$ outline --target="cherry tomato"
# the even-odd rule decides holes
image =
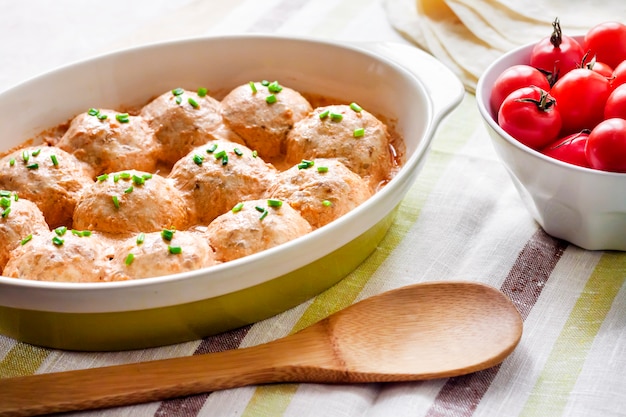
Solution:
[[[523,87],[536,86],[547,91],[550,87],[547,77],[541,72],[532,66],[519,64],[512,66],[503,71],[494,83],[491,94],[490,101],[492,111],[497,112],[505,98],[511,93],[516,90]]]
[[[600,170],[615,172],[626,172],[626,120],[618,118],[612,118],[603,121],[592,130],[587,140],[587,144],[585,150],[586,155],[591,167]]]
[[[584,55],[584,51],[581,45],[573,38],[562,34],[560,24],[558,18],[553,22],[553,31],[552,35],[541,40],[533,47],[530,58],[530,65],[534,67],[552,74],[555,80],[557,80],[573,69],[577,68],[581,65]]]
[[[498,115],[498,123],[506,132],[525,145],[535,149],[540,149],[555,140],[561,128],[561,118],[554,99],[546,91],[536,87],[524,87],[513,92],[505,99],[500,108]]]
[[[623,61],[614,69],[611,80],[610,79],[611,87],[614,89],[623,84],[626,83],[626,61]]]
[[[584,41],[584,50],[596,56],[597,60],[605,63],[614,68],[619,64],[626,59],[626,25],[619,22],[604,22],[593,27],[585,34]]]
[[[592,129],[604,119],[604,110],[605,104],[611,91],[608,79],[593,71],[583,68],[578,68],[569,72],[556,82],[552,89],[551,94],[557,102],[562,119],[563,126],[562,135],[579,132],[585,129]]]
[[[612,78],[614,70],[608,65],[602,62],[596,61],[594,57],[591,61],[584,64],[585,68],[592,70],[607,78]]]
[[[622,84],[613,90],[609,96],[606,103],[604,111],[604,119],[615,118],[621,118],[626,119],[626,84]]]
[[[541,150],[542,153],[553,158],[572,164],[589,168],[590,166],[585,153],[585,148],[589,134],[589,130],[584,130],[584,131],[570,135],[557,140]]]

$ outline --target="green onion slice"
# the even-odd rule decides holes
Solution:
[[[134,191],[134,190],[133,186],[131,186],[126,189],[124,191],[125,194],[128,194]]]
[[[198,165],[202,165],[203,161],[204,161],[204,157],[203,157],[199,155],[195,154],[193,157],[193,159],[194,163]]]
[[[145,235],[143,232],[139,234],[136,240],[137,245],[140,245],[144,243],[145,239]]]
[[[362,111],[363,109],[357,103],[353,102],[348,106],[354,111],[357,112],[357,113]]]
[[[99,116],[97,115],[101,112],[99,110],[94,108],[90,108],[87,113],[92,116]]]
[[[33,236],[34,235],[30,234],[29,235],[22,239],[20,242],[21,245],[25,245],[27,243],[32,240]]]
[[[276,103],[277,99],[275,95],[274,94],[270,94],[270,95],[266,97],[265,101],[269,104],[271,104]]]
[[[332,202],[328,200],[323,200],[322,203],[325,207],[329,207],[332,206]]]
[[[243,202],[240,202],[238,203],[230,210],[234,213],[241,211],[244,205]]]
[[[130,117],[128,113],[119,113],[117,114],[116,115],[116,120],[121,123],[127,123],[130,121],[129,117]]]
[[[321,173],[325,173],[328,172],[329,168],[326,166],[318,166],[317,169],[317,171]]]
[[[330,112],[330,114],[329,114],[332,121],[338,122],[342,120],[343,119],[343,115],[339,113]]]
[[[12,158],[9,160],[9,165],[12,166],[16,165],[15,164],[15,160],[16,159]]]
[[[118,197],[119,196],[113,195],[112,198],[113,203],[115,207],[115,208],[119,209],[120,207],[120,205]]]
[[[198,102],[196,100],[191,97],[189,97],[188,100],[188,102],[193,108],[198,109],[200,106]]]
[[[134,259],[134,255],[133,253],[129,253],[125,259],[125,264],[127,265],[131,265]]]
[[[10,197],[4,197],[4,196],[0,198],[0,206],[4,208],[10,207],[11,203]]]
[[[106,174],[99,175],[97,178],[98,181],[101,182],[102,182],[108,179],[108,174],[104,173]]]
[[[145,182],[145,178],[137,175],[132,174],[132,180],[135,185],[143,185]]]
[[[37,163],[33,163],[28,165],[25,167],[32,170],[33,169],[37,169],[39,168],[39,164]]]
[[[10,207],[6,208],[6,209],[2,211],[1,217],[4,218],[8,217],[8,216],[10,213],[11,212],[11,208]]]
[[[267,202],[268,206],[271,207],[277,208],[281,207],[283,203],[281,200],[275,199],[268,199]]]
[[[56,155],[52,154],[51,156],[50,154],[50,158],[52,162],[53,166],[58,167],[59,163],[58,159]]]
[[[324,111],[319,114],[319,118],[322,119],[324,119],[328,117],[330,113],[330,111],[328,110],[326,110]]]
[[[63,236],[67,231],[67,227],[65,226],[61,226],[54,229],[55,234],[58,236]]]
[[[172,94],[175,96],[179,96],[183,94],[184,93],[184,89],[182,88],[176,88],[172,90]]]
[[[53,244],[57,246],[60,246],[64,244],[64,240],[62,239],[58,236],[54,236],[52,240]]]
[[[355,138],[362,137],[363,137],[365,133],[365,129],[363,128],[358,128],[354,130],[353,134]]]
[[[217,149],[218,145],[214,143],[215,144],[213,144],[205,151],[208,153],[212,153]]]
[[[41,151],[41,149],[38,149],[32,152],[32,156],[36,156],[35,157],[39,155]]]
[[[174,235],[175,231],[176,230],[167,229],[163,229],[161,233],[162,238],[168,241],[171,241]]]
[[[253,94],[257,93],[258,89],[257,91],[256,85],[252,80],[251,82],[250,80],[249,85],[251,89]]]
[[[234,148],[233,150],[236,155],[241,156],[243,155],[243,152],[238,148]]]
[[[168,250],[170,254],[181,254],[182,252],[182,248],[179,246],[174,246],[168,245]]]
[[[278,82],[279,81],[275,81],[267,85],[269,91],[273,93],[277,93],[281,92],[283,88]]]
[[[208,89],[203,87],[199,87],[197,91],[197,95],[200,97],[204,97],[207,96],[208,92]]]

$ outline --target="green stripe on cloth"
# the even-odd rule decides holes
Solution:
[[[19,342],[15,345],[0,362],[0,378],[9,378],[18,376],[22,376],[34,374],[49,354],[50,350]]]
[[[609,252],[603,255],[586,284],[555,343],[544,367],[520,415],[525,417],[544,416],[558,416],[562,414],[596,336],[611,307],[615,297],[626,280],[626,254]]]
[[[415,222],[429,194],[454,156],[455,152],[467,142],[476,128],[475,124],[462,123],[458,124],[450,123],[451,118],[446,120],[437,136],[446,138],[445,142],[434,144],[417,182],[409,191],[400,206],[394,222],[374,253],[363,262],[358,268],[337,284],[315,298],[292,329],[291,334],[298,331],[353,303],[374,273],[399,244]],[[282,384],[257,387],[242,416],[246,417],[261,416],[276,416],[284,414],[299,386],[298,384]],[[468,106],[476,106],[472,96],[467,96],[457,111],[469,111]]]

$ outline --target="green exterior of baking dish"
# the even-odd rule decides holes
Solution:
[[[26,343],[58,349],[90,351],[103,351],[124,350],[154,347],[195,340],[262,320],[287,310],[313,297],[334,285],[350,273],[371,254],[391,226],[397,210],[394,209],[378,223],[355,239],[331,253],[305,266],[261,284],[217,297],[179,305],[142,310],[105,313],[64,313],[29,310],[0,306],[0,333]]]

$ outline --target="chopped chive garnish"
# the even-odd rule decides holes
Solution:
[[[281,200],[275,199],[268,199],[267,202],[268,206],[271,207],[277,208],[281,207],[283,203]]]
[[[71,233],[74,235],[78,237],[82,237],[83,235],[83,231],[75,230],[77,229],[73,229],[72,228]]]
[[[145,239],[145,235],[143,232],[139,234],[136,240],[137,245],[140,245],[144,243]]]
[[[270,94],[270,95],[266,97],[265,101],[269,104],[277,103],[276,102],[277,100],[275,95],[274,94]]]
[[[63,226],[61,226],[54,229],[54,231],[57,236],[63,236],[67,231],[67,227]]]
[[[212,153],[217,149],[218,145],[214,143],[215,144],[213,144],[205,151],[208,153]]]
[[[11,196],[11,192],[7,190],[0,190],[0,197],[9,197]]]
[[[343,115],[339,113],[330,112],[329,114],[332,121],[338,122],[342,120],[343,119]]]
[[[127,172],[123,172],[119,174],[119,177],[122,179],[129,179],[131,178],[131,174]]]
[[[191,97],[189,97],[188,100],[188,102],[193,108],[198,109],[200,106],[196,100]]]
[[[11,201],[9,197],[1,197],[0,200],[0,206],[4,208],[10,207],[11,203]]]
[[[203,157],[199,155],[195,154],[193,157],[193,159],[194,163],[198,165],[202,165],[203,161],[204,161],[204,157]]]
[[[19,199],[19,195],[18,197],[17,191],[14,195],[14,201],[16,201],[16,203]]]
[[[92,232],[89,230],[83,230],[82,232],[82,236],[84,237],[88,237],[92,235]]]
[[[33,236],[34,235],[30,234],[29,235],[22,239],[20,242],[21,245],[25,245],[27,243],[32,240]]]
[[[120,205],[118,197],[115,195],[113,195],[112,198],[113,203],[115,207],[119,209]]]
[[[171,241],[174,235],[175,231],[176,230],[167,229],[163,229],[161,233],[162,238],[168,241]]]
[[[97,178],[98,181],[101,182],[106,181],[108,178],[108,174],[104,173],[106,174],[99,175]]]
[[[64,240],[62,239],[58,236],[54,236],[52,239],[53,244],[57,246],[60,246],[64,244]]]
[[[257,93],[257,89],[255,84],[252,80],[251,82],[250,80],[249,85],[252,91],[252,93]]]
[[[116,184],[119,181],[120,177],[120,175],[118,174],[114,174],[113,179]]]
[[[259,220],[263,220],[268,214],[269,213],[268,210],[264,209],[264,210],[259,219]]]
[[[355,138],[358,137],[363,137],[365,133],[365,129],[363,128],[359,128],[354,130],[353,134]]]
[[[353,102],[348,106],[354,111],[357,112],[361,112],[362,110],[362,109],[357,103]]]
[[[26,168],[31,169],[37,169],[39,168],[39,164],[37,163],[34,163],[27,165]]]
[[[261,82],[261,86],[262,85],[266,87],[269,86],[270,82],[267,80],[262,80]]]
[[[257,158],[258,157],[258,153],[255,149],[253,152],[252,150],[252,156],[253,158]]]
[[[197,95],[200,97],[205,97],[208,93],[208,89],[203,87],[199,87],[197,91]]]
[[[15,160],[16,159],[12,158],[9,160],[9,165],[12,166],[16,165],[15,164]]]
[[[182,248],[179,246],[174,246],[168,245],[168,252],[171,254],[181,254],[182,252]]]
[[[221,159],[222,166],[223,165],[227,165],[229,160],[229,159],[228,155],[224,155]]]
[[[258,212],[262,213],[267,210],[263,207],[259,206],[255,206],[255,208]]]
[[[90,108],[87,113],[92,116],[97,116],[100,112],[99,110],[94,108]]]
[[[41,149],[38,149],[32,152],[32,156],[36,156],[35,157],[39,155],[41,151]]]
[[[179,96],[183,94],[184,93],[184,89],[182,88],[176,88],[172,90],[172,94],[175,96]]]
[[[134,190],[133,186],[131,186],[126,189],[124,191],[125,194],[128,194],[134,191]]]
[[[53,154],[54,155],[50,155],[50,158],[52,162],[53,166],[57,167],[59,164],[59,162],[57,156]]]
[[[310,160],[306,160],[304,159],[297,165],[298,167],[298,169],[306,169],[310,168],[314,166],[314,161]]]
[[[233,150],[236,155],[241,156],[243,155],[243,152],[238,148],[234,148]]]
[[[146,173],[142,175],[142,178],[145,180],[151,179],[153,176],[153,175],[149,173]]]
[[[234,213],[241,211],[244,205],[243,202],[240,202],[238,203],[230,210]]]
[[[283,87],[279,85],[280,84],[276,81],[275,81],[267,85],[269,91],[273,93],[278,93],[282,91]]]
[[[328,200],[323,200],[322,203],[325,207],[329,207],[332,206],[332,202]]]
[[[175,100],[176,104],[179,104],[179,106],[182,102],[182,96],[176,96]]]
[[[29,161],[30,156],[28,152],[29,151],[23,151],[22,154],[22,158],[25,163]]]
[[[9,207],[5,209],[2,212],[1,216],[2,218],[6,218],[10,213],[11,212],[11,208]]]
[[[326,110],[324,111],[319,114],[319,118],[322,119],[324,119],[328,117],[330,113],[330,111],[328,110]]]
[[[225,150],[222,150],[214,155],[215,157],[215,159],[221,159],[227,156],[227,154]]]
[[[328,172],[329,168],[325,166],[318,166],[317,169],[317,171],[321,173],[325,173]]]
[[[125,264],[127,265],[131,265],[134,259],[134,255],[133,253],[129,253],[125,259]]]
[[[121,123],[127,123],[130,121],[128,113],[119,113],[117,114],[116,115],[116,120]]]
[[[132,175],[132,180],[134,184],[139,185],[143,185],[145,182],[145,178],[141,177],[137,175]]]
[[[97,118],[100,120],[104,120],[108,118],[108,115],[104,113],[101,113],[97,115]]]

